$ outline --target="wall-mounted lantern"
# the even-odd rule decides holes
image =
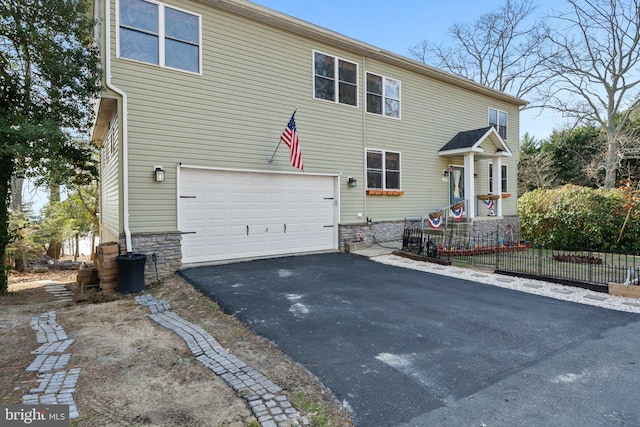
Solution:
[[[354,188],[357,187],[357,179],[356,179],[352,177],[348,177],[348,185],[350,188]]]
[[[154,166],[154,180],[157,182],[164,182],[165,180],[165,171],[162,166]]]

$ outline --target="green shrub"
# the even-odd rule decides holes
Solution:
[[[565,186],[550,190],[535,190],[524,194],[518,201],[518,211],[521,223],[521,237],[534,243],[568,249],[595,249],[607,251],[625,251],[640,252],[640,222],[638,205],[640,201],[639,192],[626,187],[610,190],[594,189],[572,185]]]

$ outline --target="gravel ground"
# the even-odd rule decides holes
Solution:
[[[394,255],[383,255],[370,258],[374,261],[385,264],[468,280],[520,291],[552,298],[627,312],[640,313],[640,300],[634,298],[620,297],[575,287],[568,286],[537,280],[520,278],[490,273],[469,268],[463,268],[444,266],[427,262],[413,260]]]

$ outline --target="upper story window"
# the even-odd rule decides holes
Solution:
[[[394,118],[400,118],[400,81],[387,78],[383,76],[367,73],[367,112]]]
[[[358,71],[357,64],[332,56],[324,54],[318,52],[314,52],[314,98],[336,102],[349,105],[357,106],[358,92],[357,82],[358,80]]]
[[[198,73],[200,72],[201,42],[201,20],[200,16],[176,9],[165,5],[144,0],[119,0],[119,57],[130,59],[152,64]]]
[[[380,150],[367,150],[367,189],[397,190],[401,190],[400,181],[400,153]]]
[[[507,165],[501,164],[501,193],[508,193],[508,187],[507,182],[508,184],[507,174],[508,168],[507,170]],[[493,193],[493,163],[488,163],[489,185],[489,193]]]
[[[503,111],[497,110],[489,107],[489,125],[495,127],[502,139],[506,141],[507,139],[507,113]]]

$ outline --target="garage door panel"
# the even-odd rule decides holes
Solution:
[[[222,204],[226,203],[226,197],[227,197],[226,193],[222,192],[209,192],[211,193],[206,193],[209,203]]]
[[[214,222],[221,221],[225,221],[227,217],[227,212],[223,209],[219,208],[215,208],[207,211],[208,217],[210,221]]]
[[[190,222],[203,224],[205,222],[204,219],[206,216],[203,209],[190,209],[185,211],[185,219]]]
[[[192,263],[249,257],[258,257],[289,254],[300,252],[337,249],[337,207],[334,200],[335,178],[303,175],[221,171],[181,168],[180,195],[196,195],[196,199],[180,197],[180,231],[196,233],[183,235],[183,263]]]
[[[236,258],[250,250],[247,246],[247,242],[234,242],[229,245],[230,250],[224,252],[219,254],[225,257],[228,255],[230,259]],[[220,258],[225,259],[227,258]]]
[[[207,234],[207,238],[222,238],[226,236],[227,235],[227,231],[226,227],[222,226],[211,226],[207,228],[208,232]]]

